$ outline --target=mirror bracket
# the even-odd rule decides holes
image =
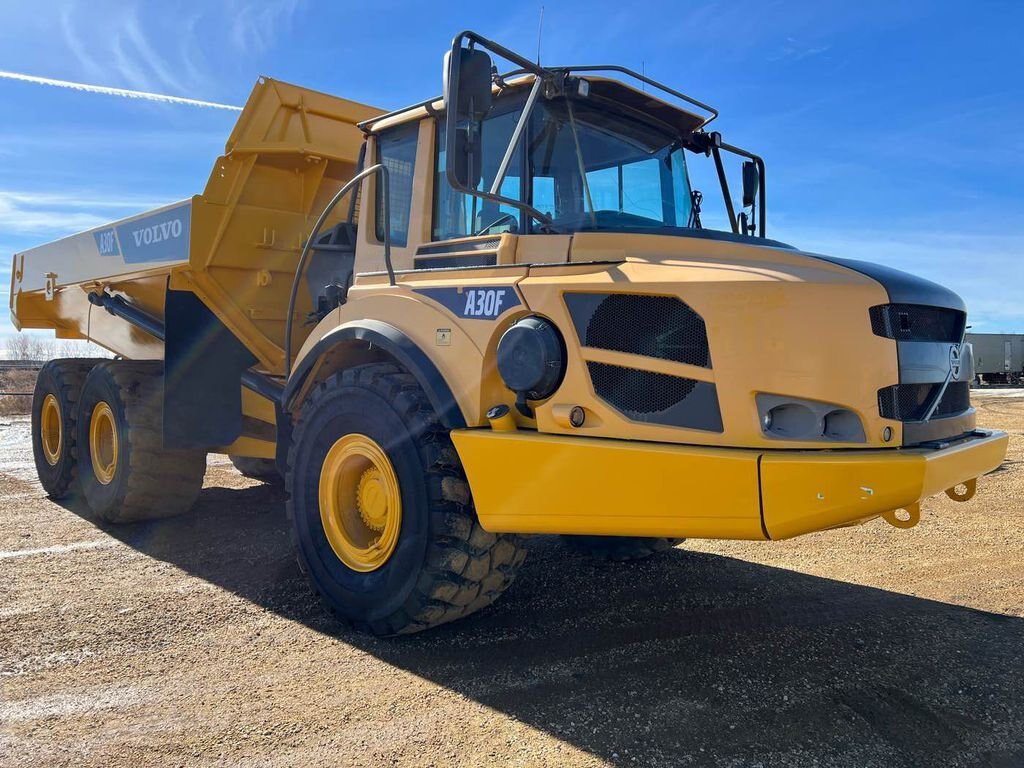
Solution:
[[[445,55],[443,100],[445,111],[445,176],[453,189],[479,198],[509,205],[519,209],[554,230],[552,219],[528,203],[478,189],[482,172],[480,151],[479,126],[490,111],[493,100],[493,84],[503,85],[496,76],[488,51],[518,65],[541,80],[547,80],[550,72],[507,49],[472,32],[466,31],[454,37],[451,50]],[[508,163],[503,161],[506,171]]]

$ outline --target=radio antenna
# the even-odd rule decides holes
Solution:
[[[540,66],[541,58],[541,50],[543,26],[544,7],[542,4],[540,8],[538,31],[537,58],[537,65]]]

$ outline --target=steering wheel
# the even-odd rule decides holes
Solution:
[[[484,227],[474,232],[472,236],[478,236],[483,234],[489,230],[504,223],[509,222],[513,222],[513,227],[510,228],[510,232],[515,233],[517,229],[517,220],[518,218],[516,214],[505,212],[496,219]]]

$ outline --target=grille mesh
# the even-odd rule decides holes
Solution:
[[[961,341],[966,321],[966,314],[959,310],[921,305],[905,304],[888,304],[871,307],[870,312],[872,328],[875,335],[902,341],[931,341],[957,343]]]
[[[629,416],[643,416],[662,412],[687,398],[694,390],[698,382],[691,379],[595,362],[587,362],[588,368],[595,391],[602,399]]]
[[[674,297],[625,294],[608,294],[596,307],[586,327],[584,345],[596,348],[641,355],[708,368],[711,363],[704,320],[686,304]]]
[[[881,417],[904,421],[921,421],[934,394],[942,385],[938,384],[902,384],[879,389],[878,398]],[[932,417],[939,418],[961,413],[970,407],[970,391],[968,382],[952,382],[948,386]]]

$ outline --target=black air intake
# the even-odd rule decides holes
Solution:
[[[722,423],[715,384],[631,368],[589,361],[587,365],[595,391],[599,397],[634,421],[671,426],[722,432]]]
[[[888,304],[870,307],[870,314],[873,331],[875,335],[900,341],[920,341],[958,343],[962,340],[966,322],[966,314],[961,311],[947,308],[909,304]]]
[[[902,384],[885,387],[878,392],[879,409],[881,417],[902,421],[919,421],[923,419],[934,395],[941,388],[942,384]],[[968,382],[950,382],[932,417],[940,418],[961,413],[970,408],[970,391]]]
[[[702,318],[684,302],[674,297],[630,294],[566,293],[565,300],[582,346],[647,356],[711,369],[711,361],[705,324]]]

